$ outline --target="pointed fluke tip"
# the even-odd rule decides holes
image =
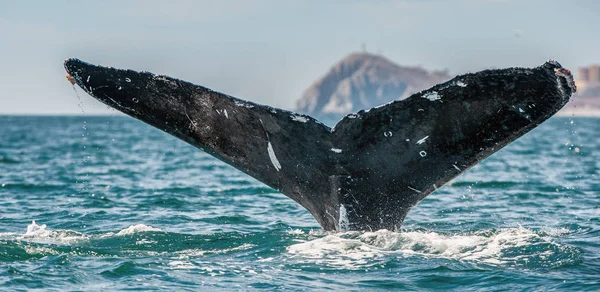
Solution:
[[[541,66],[551,69],[553,69],[556,76],[560,78],[564,78],[571,91],[571,93],[573,93],[577,92],[577,88],[572,74],[571,71],[566,68],[562,67],[562,66],[558,61],[551,59]]]

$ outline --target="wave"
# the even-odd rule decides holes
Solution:
[[[366,269],[409,260],[422,262],[428,259],[441,259],[470,264],[480,268],[502,267],[517,268],[554,268],[575,265],[582,261],[582,251],[575,247],[557,242],[559,238],[577,231],[562,228],[535,231],[525,228],[494,229],[461,234],[446,234],[430,231],[415,231],[395,232],[389,231],[329,233],[324,231],[308,231],[297,229],[290,229],[286,231],[248,234],[244,233],[182,234],[167,232],[155,227],[142,224],[133,225],[115,232],[107,232],[88,235],[70,230],[49,230],[45,224],[39,225],[33,220],[24,234],[0,233],[0,249],[11,250],[10,257],[0,256],[0,261],[19,261],[51,255],[76,253],[92,256],[116,256],[134,257],[160,254],[169,259],[169,266],[173,269],[200,268],[192,258],[213,255],[262,250],[271,245],[273,241],[292,242],[279,255],[271,254],[268,258],[281,257],[290,264],[313,264],[351,270]]]
[[[93,239],[112,237],[126,236],[146,232],[163,232],[161,229],[142,224],[132,225],[117,232],[110,232],[102,234],[88,235],[75,231],[69,230],[52,230],[48,229],[46,224],[38,225],[35,220],[27,226],[27,230],[24,234],[8,233],[0,233],[0,240],[12,240],[23,241],[31,243],[36,243],[60,245],[71,245],[76,243]]]
[[[17,164],[21,163],[20,161],[12,158],[0,155],[0,163],[9,164]]]

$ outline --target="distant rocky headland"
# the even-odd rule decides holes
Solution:
[[[296,111],[331,121],[336,120],[350,113],[380,105],[395,100],[400,100],[406,98],[412,94],[455,77],[446,71],[429,71],[419,67],[411,67],[398,65],[380,55],[365,53],[353,53],[346,57],[336,64],[322,77],[313,83],[298,101]],[[600,66],[592,66],[580,69],[576,74],[578,93],[573,100],[558,114],[565,116],[600,116]]]
[[[326,75],[314,82],[297,102],[297,111],[322,118],[339,118],[347,114],[386,103],[393,100],[403,99],[414,93],[430,87],[438,83],[446,81],[453,77],[445,71],[437,71],[431,72],[419,67],[409,67],[397,65],[383,56],[366,53],[355,53],[348,56],[333,66]]]

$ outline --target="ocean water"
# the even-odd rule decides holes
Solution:
[[[429,196],[410,212],[400,233],[388,231],[329,233],[323,231],[309,213],[290,199],[189,145],[131,118],[119,116],[42,117],[0,116],[0,290],[189,290],[193,291],[278,289],[299,290],[376,290],[380,289],[419,290],[439,289],[460,291],[529,290],[600,290],[600,118],[553,118]]]

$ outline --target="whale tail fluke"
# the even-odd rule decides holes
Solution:
[[[563,106],[575,90],[570,73],[554,61],[532,69],[516,68],[486,71],[463,75],[413,95],[407,99],[346,116],[332,130],[311,117],[242,100],[187,82],[161,75],[96,66],[74,59],[67,59],[64,64],[70,79],[92,96],[114,108],[167,132],[205,151],[290,197],[308,209],[325,230],[356,230],[397,229],[411,208],[433,191],[480,161],[524,134],[551,116]]]

